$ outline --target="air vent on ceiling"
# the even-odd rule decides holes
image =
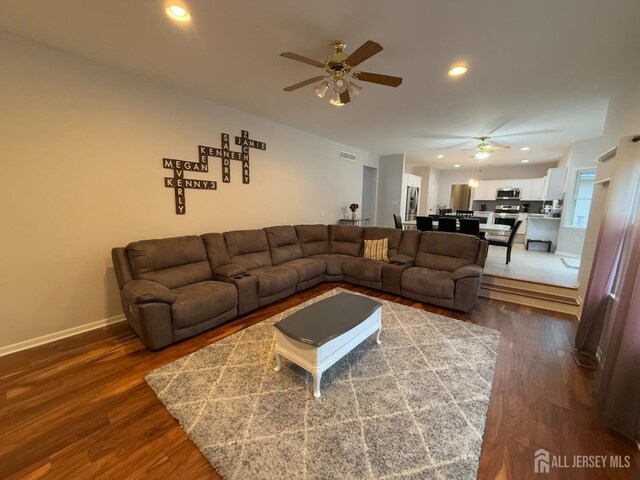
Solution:
[[[356,155],[352,153],[341,151],[340,154],[340,158],[343,159],[345,159],[354,162],[356,161]]]

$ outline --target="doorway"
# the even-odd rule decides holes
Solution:
[[[363,173],[361,214],[361,218],[366,219],[370,219],[371,225],[375,225],[377,181],[377,169],[369,166],[363,166]]]

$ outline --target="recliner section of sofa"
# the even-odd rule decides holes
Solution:
[[[116,270],[120,270],[117,279],[132,279],[121,285],[121,300],[125,314],[136,332],[150,349],[157,349],[172,343],[195,335],[238,316],[238,290],[232,285],[214,280],[202,238],[197,236],[181,237],[133,242],[124,249],[114,249],[112,253]]]
[[[395,229],[338,225],[285,225],[256,229],[133,242],[125,248],[113,248],[112,256],[126,317],[148,348],[154,350],[195,335],[231,319],[325,281],[344,281],[417,300],[463,311],[471,310],[476,300],[487,250],[487,242],[471,236],[436,232],[403,231]],[[388,238],[388,262],[362,257],[364,240],[376,240]]]
[[[400,294],[407,298],[458,310],[467,311],[471,309],[476,300],[482,276],[482,268],[486,256],[487,244],[473,236],[442,232],[423,232],[420,236],[414,260],[414,266],[407,269],[402,275],[400,285]]]

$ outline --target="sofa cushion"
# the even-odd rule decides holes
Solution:
[[[248,230],[225,232],[224,237],[231,262],[237,264],[244,266],[248,271],[260,267],[272,265],[266,233],[265,230],[259,230]]]
[[[367,227],[364,231],[363,240],[376,240],[386,238],[388,239],[388,250],[387,255],[390,257],[398,254],[403,232],[402,230],[392,228],[374,227]]]
[[[342,268],[343,274],[347,276],[362,280],[376,282],[380,282],[382,278],[382,269],[386,262],[360,257],[350,257],[343,261]]]
[[[235,286],[229,283],[210,281],[204,281],[172,289],[176,299],[171,306],[173,328],[178,329],[188,327],[210,320],[237,307],[238,301],[238,295]]]
[[[257,277],[258,287],[258,297],[261,298],[275,295],[291,288],[295,288],[298,282],[298,274],[295,269],[282,266],[268,266],[251,270],[249,273]]]
[[[223,233],[209,233],[201,235],[212,271],[214,271],[219,267],[231,263]]]
[[[481,240],[477,237],[455,233],[437,232],[422,232],[418,246],[418,251],[415,258],[415,266],[424,267],[431,269],[452,272],[461,267],[466,265],[475,263]]]
[[[324,254],[330,252],[329,232],[327,225],[316,224],[318,225],[298,225],[294,226],[299,241],[302,249],[303,255],[306,257],[313,255]]]
[[[291,260],[302,258],[302,250],[294,226],[277,226],[264,229],[266,233],[271,257],[273,265],[278,265]]]
[[[126,247],[132,273],[135,279],[145,279],[157,282],[168,288],[175,288],[194,283],[209,280],[213,277],[203,242],[199,236],[184,236],[171,238],[132,242]]]
[[[362,249],[364,228],[347,225],[329,225],[330,253],[359,256]]]
[[[342,266],[344,261],[348,259],[355,258],[351,255],[331,254],[322,254],[320,255],[316,255],[310,258],[320,259],[325,262],[326,266],[325,274],[331,276],[337,276],[342,275]]]
[[[363,257],[375,260],[389,261],[388,254],[388,238],[382,238],[384,239],[372,240],[364,239],[364,246]]]
[[[280,266],[291,268],[298,272],[298,282],[305,282],[316,278],[323,275],[326,269],[326,265],[323,260],[316,258],[298,258],[300,259],[291,260],[282,264]]]
[[[411,267],[404,271],[401,276],[401,288],[415,292],[426,296],[447,299],[452,299],[454,295],[454,283],[449,273],[444,271],[434,270],[422,267]]]

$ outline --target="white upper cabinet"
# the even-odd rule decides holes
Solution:
[[[543,191],[543,199],[548,200],[563,199],[565,192],[565,185],[567,172],[567,168],[550,168],[546,177],[545,178],[545,185]]]
[[[552,199],[563,198],[566,169],[549,169],[550,174],[542,178],[518,179],[496,180],[482,180],[478,182],[478,187],[474,189],[473,199],[482,201],[491,200],[496,200],[496,193],[499,188],[521,188],[521,194],[520,201],[541,201],[547,199]],[[552,181],[549,183],[550,176]],[[563,172],[556,172],[554,171],[565,171]],[[552,197],[551,195],[557,195]]]
[[[478,182],[478,186],[474,190],[474,200],[496,200],[496,193],[498,186],[498,180],[482,180]]]
[[[415,175],[407,173],[405,173],[404,176],[404,184],[409,187],[421,187],[421,185],[422,177]]]

